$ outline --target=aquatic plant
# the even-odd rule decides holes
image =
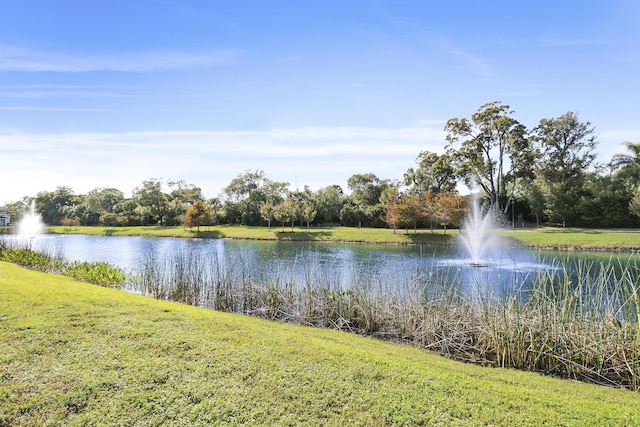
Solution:
[[[373,282],[363,283],[356,276],[349,287],[343,287],[329,275],[322,275],[320,266],[309,263],[303,266],[307,271],[302,282],[287,280],[286,274],[262,277],[238,260],[223,261],[200,254],[189,256],[177,253],[158,260],[148,260],[144,269],[127,287],[135,292],[220,310],[294,323],[343,330],[397,342],[410,343],[452,358],[487,365],[520,369],[636,390],[640,390],[640,304],[638,284],[640,269],[636,261],[619,264],[613,262],[597,264],[578,263],[574,273],[560,260],[557,266],[540,272],[507,290],[482,283],[464,289],[456,284],[455,273],[435,268],[426,274],[416,275],[409,288],[401,292]]]

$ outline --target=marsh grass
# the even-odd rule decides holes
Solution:
[[[615,390],[511,370],[485,368],[444,359],[426,351],[326,329],[314,329],[273,322],[144,297],[75,281],[60,275],[42,274],[0,261],[0,426],[183,426],[198,425],[407,426],[552,425],[575,426],[631,426],[640,424],[640,394],[622,390]]]
[[[290,280],[284,268],[268,276],[256,274],[241,260],[223,261],[200,254],[176,253],[154,261],[148,261],[141,273],[130,281],[129,290],[159,298],[279,321],[352,332],[395,342],[409,343],[455,359],[485,365],[519,369],[640,391],[640,303],[638,287],[639,267],[635,261],[599,263],[580,262],[570,270],[566,260],[558,261],[559,265],[536,273],[509,289],[480,283],[464,288],[456,284],[455,273],[436,268],[426,274],[416,274],[413,280],[400,290],[373,279],[365,283],[354,274],[346,287],[332,275],[323,273],[327,267],[311,262],[301,266],[305,272],[301,281]]]
[[[65,260],[60,252],[46,246],[36,250],[29,241],[25,242],[14,242],[0,239],[0,261],[10,262],[34,270],[49,273],[64,275],[81,281],[104,286],[119,286],[125,282],[125,272],[104,262],[91,263]]]

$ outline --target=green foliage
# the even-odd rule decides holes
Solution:
[[[639,425],[640,394],[504,369],[491,369],[447,360],[416,348],[385,343],[341,332],[288,325],[196,308],[75,282],[60,276],[45,275],[0,263],[0,425],[164,425],[169,426],[200,425],[510,425],[533,426],[552,424],[571,426]],[[336,304],[355,304],[354,295],[335,295]]]
[[[58,272],[64,265],[64,261],[62,258],[53,256],[45,253],[25,248],[10,248],[3,245],[0,249],[0,260],[17,264],[27,268],[45,272]]]
[[[596,158],[594,152],[596,145],[595,130],[589,122],[580,122],[576,114],[571,111],[559,117],[552,119],[542,119],[534,131],[535,138],[539,145],[541,156],[536,168],[536,172],[541,190],[545,199],[545,213],[551,222],[566,224],[574,224],[579,216],[580,199],[585,193],[585,181],[588,169]]]
[[[125,280],[125,275],[121,270],[104,262],[99,262],[93,263],[77,261],[65,264],[61,270],[61,274],[71,277],[84,282],[106,286],[111,286],[121,284],[123,284]]]
[[[416,159],[418,165],[418,169],[409,168],[404,177],[404,184],[410,187],[409,192],[417,194],[421,194],[430,191],[434,193],[446,192],[450,192],[455,190],[457,178],[455,173],[453,160],[449,154],[445,154],[439,155],[435,153],[427,151],[421,151]]]
[[[508,205],[507,199],[512,197],[516,188],[517,178],[528,176],[532,163],[532,153],[526,133],[526,128],[511,116],[510,106],[494,101],[483,105],[471,116],[471,120],[464,118],[453,118],[447,121],[445,128],[449,144],[448,149],[457,167],[457,173],[469,186],[473,183],[481,187],[496,210],[506,212]],[[456,150],[453,145],[459,142],[460,146]]]
[[[169,201],[167,196],[162,189],[162,179],[153,179],[145,180],[140,187],[136,187],[133,192],[134,198],[137,202],[140,211],[143,216],[146,216],[146,221],[147,225],[151,224],[154,220],[158,221],[160,225],[163,225],[165,216],[169,206]]]
[[[640,220],[630,212],[629,207],[634,193],[640,184],[640,143],[623,142],[626,153],[615,154],[609,164],[611,174],[605,174],[603,169],[592,170],[596,145],[595,130],[589,122],[580,122],[573,111],[552,119],[542,119],[534,129],[528,130],[514,118],[509,106],[496,101],[484,104],[468,118],[451,118],[444,127],[448,144],[443,154],[422,150],[416,158],[416,166],[409,168],[402,178],[408,195],[454,191],[459,183],[479,185],[488,200],[506,216],[511,206],[516,206],[517,216],[528,222],[600,227],[627,227],[640,225]],[[379,178],[373,173],[356,173],[348,179],[348,195],[337,185],[330,185],[313,192],[306,185],[303,191],[290,191],[286,182],[272,181],[261,169],[243,171],[224,188],[222,198],[210,199],[215,224],[260,226],[270,223],[274,214],[261,212],[262,206],[276,206],[289,198],[295,206],[295,216],[290,222],[306,222],[308,226],[338,225],[358,227],[384,227],[387,218],[384,205],[380,199],[389,186],[399,186],[399,181]],[[59,187],[53,192],[42,191],[35,196],[36,211],[41,214],[46,224],[53,225],[66,218],[79,218],[81,225],[129,226],[157,224],[171,226],[183,224],[187,210],[198,200],[204,200],[202,189],[183,180],[173,181],[153,178],[144,181],[135,189],[131,199],[115,188],[97,188],[83,195],[76,195],[69,187]],[[6,204],[16,223],[32,198],[26,197],[20,201]]]
[[[39,271],[64,275],[82,281],[94,284],[106,286],[114,286],[123,284],[125,280],[125,275],[121,270],[106,263],[102,262],[93,263],[85,262],[69,262],[60,257],[26,248],[11,248],[3,244],[0,248],[0,261],[14,263],[27,268]]]

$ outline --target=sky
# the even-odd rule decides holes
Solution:
[[[247,170],[263,170],[269,179],[288,182],[291,189],[318,188],[336,184],[347,190],[347,179],[354,174],[373,173],[382,179],[400,180],[422,150],[443,153],[445,144],[444,124],[452,117],[469,117],[483,104],[497,100],[510,106],[516,119],[531,129],[543,118],[554,118],[572,110],[595,127],[598,137],[598,162],[608,162],[625,141],[640,142],[640,48],[640,1],[565,1],[289,0],[0,0],[0,203],[14,201],[65,185],[81,195],[97,187],[116,187],[127,196],[146,179],[184,180],[202,188],[205,197],[217,197],[232,179]]]

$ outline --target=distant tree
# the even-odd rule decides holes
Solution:
[[[355,174],[348,179],[347,184],[351,192],[350,199],[351,205],[349,208],[357,218],[357,224],[360,229],[364,220],[372,221],[377,220],[382,216],[383,206],[380,200],[384,189],[392,184],[387,180],[382,180],[372,173],[366,174]]]
[[[123,226],[126,225],[140,225],[144,223],[147,219],[146,212],[143,216],[141,213],[142,207],[140,207],[135,199],[131,198],[126,199],[114,206],[113,210],[117,215],[119,219],[118,224]]]
[[[417,234],[417,224],[424,218],[424,209],[420,195],[405,195],[401,197],[398,207],[398,212],[399,222],[406,227],[408,233],[408,227],[410,226],[414,229],[414,234]]]
[[[99,221],[103,224],[105,228],[110,227],[116,224],[117,222],[118,216],[116,213],[104,211],[99,217]]]
[[[84,219],[86,225],[94,225],[98,223],[100,217],[103,212],[113,212],[117,205],[125,199],[123,191],[113,188],[95,188],[82,197],[82,203],[85,207],[84,214],[85,212]]]
[[[270,203],[264,203],[260,208],[260,213],[262,217],[268,223],[268,227],[270,230],[271,226],[271,222],[276,218],[274,216],[275,208],[274,204]]]
[[[10,202],[5,204],[10,214],[12,223],[18,223],[22,218],[23,214],[29,210],[31,201],[29,197],[24,197],[23,199],[15,202]]]
[[[416,159],[419,168],[409,168],[404,175],[404,184],[410,187],[410,192],[414,194],[420,194],[429,191],[436,193],[455,190],[456,184],[456,176],[452,157],[448,154],[439,155],[435,153],[427,151],[421,151]]]
[[[70,187],[62,186],[57,188],[52,192],[43,191],[38,193],[35,198],[36,207],[36,211],[40,213],[45,224],[59,224],[61,219],[66,216],[71,217],[76,216],[75,209],[81,203],[80,199]]]
[[[286,223],[291,223],[291,229],[293,232],[294,223],[297,218],[297,209],[295,205],[292,201],[288,199],[282,202],[275,206],[274,211],[274,218],[278,221],[282,223],[283,231]]]
[[[436,215],[438,222],[444,229],[445,235],[448,224],[449,225],[460,228],[468,209],[468,203],[467,198],[453,192],[436,194],[435,198],[435,202],[437,209]]]
[[[184,180],[179,180],[175,181],[169,181],[167,184],[171,191],[167,194],[168,204],[166,216],[165,220],[167,225],[175,225],[183,223],[186,212],[197,200],[204,200],[201,189],[195,185],[186,183]]]
[[[384,207],[384,214],[382,218],[385,223],[392,229],[395,235],[400,220],[399,213],[399,207],[401,194],[397,186],[389,186],[383,193],[381,197],[381,201]]]
[[[80,224],[80,218],[76,217],[73,218],[65,217],[60,220],[60,224],[62,225],[65,230],[69,230],[73,227],[77,228]]]
[[[471,120],[455,118],[448,120],[445,129],[449,152],[456,165],[457,173],[470,186],[474,183],[483,189],[495,209],[505,214],[514,195],[519,177],[528,176],[533,160],[525,127],[512,117],[510,107],[495,101],[483,105],[471,116]],[[453,146],[460,142],[459,149]]]
[[[232,222],[239,222],[246,225],[259,225],[261,222],[260,206],[266,202],[276,205],[282,201],[289,183],[273,181],[265,177],[264,171],[260,170],[255,171],[247,170],[232,180],[224,191],[227,197],[227,213],[238,212],[240,217],[232,218]]]
[[[540,225],[541,221],[543,220],[545,209],[545,204],[544,195],[542,191],[544,184],[539,183],[539,180],[535,181],[529,186],[523,189],[521,193],[524,199],[526,199],[528,205],[532,215],[534,215],[536,220],[536,225]]]
[[[158,220],[161,226],[164,225],[164,219],[169,205],[169,201],[166,194],[162,191],[162,179],[153,178],[148,180],[143,181],[142,186],[135,188],[133,192],[134,199],[135,199],[140,207],[139,212],[146,217],[147,226],[150,222],[150,218],[152,217]]]
[[[428,222],[430,227],[431,233],[434,234],[434,225],[437,221],[437,217],[438,207],[436,203],[436,195],[441,193],[435,193],[432,191],[426,191],[420,195],[421,199],[424,220]]]
[[[545,213],[551,222],[560,222],[564,225],[575,221],[579,215],[579,201],[585,193],[585,179],[588,168],[592,165],[595,159],[594,151],[597,145],[595,130],[589,122],[581,123],[576,113],[570,112],[553,119],[542,119],[533,132],[535,140],[538,143],[541,155],[536,164],[537,181],[545,200]]]
[[[186,226],[191,227],[197,227],[197,231],[200,232],[200,226],[211,225],[213,221],[212,207],[206,202],[199,199],[194,202],[192,206],[188,208],[185,214],[184,218],[184,222]]]
[[[595,173],[588,173],[585,178],[584,193],[579,202],[579,211],[580,215],[575,224],[586,227],[634,227],[640,225],[639,221],[630,211],[630,203],[634,195],[633,189],[626,184],[625,178],[618,173],[603,175]]]
[[[306,222],[307,229],[311,228],[310,227],[310,223],[314,220],[317,215],[317,211],[312,200],[308,199],[303,201],[300,211],[300,217],[302,221]]]
[[[318,212],[317,216],[324,224],[333,224],[340,221],[340,213],[343,206],[344,193],[341,187],[337,185],[332,185],[320,189],[317,191],[315,196],[316,206]]]

